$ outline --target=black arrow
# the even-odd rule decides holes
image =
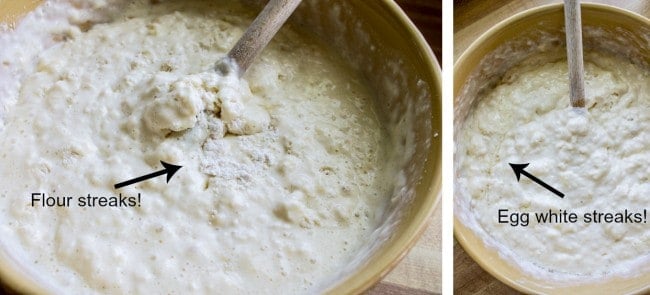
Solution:
[[[165,169],[149,174],[119,183],[114,185],[115,190],[116,189],[146,180],[152,178],[167,174],[167,179],[166,177],[167,184],[172,177],[182,166],[175,165],[167,163],[163,161],[160,161],[162,165],[163,165]]]
[[[562,198],[564,198],[564,194],[549,185],[545,183],[541,180],[534,176],[524,170],[529,164],[530,163],[522,164],[515,164],[509,163],[509,164],[512,168],[513,169],[518,181],[520,180],[520,175],[522,174],[526,176],[535,182]]]

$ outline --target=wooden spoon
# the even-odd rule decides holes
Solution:
[[[241,77],[259,54],[266,46],[296,8],[300,4],[301,0],[270,0],[266,5],[261,13],[257,17],[225,58],[217,62],[216,69],[223,74],[226,74],[233,70],[237,71],[238,76]]]
[[[565,25],[569,74],[570,86],[570,102],[572,107],[577,108],[585,108],[584,74],[583,53],[580,0],[564,0]]]

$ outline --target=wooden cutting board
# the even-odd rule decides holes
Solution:
[[[454,0],[454,62],[465,51],[474,40],[500,21],[524,10],[547,4],[564,2],[560,0],[494,0],[490,1],[472,0]],[[454,239],[454,294],[522,294],[499,281],[486,272],[468,256],[461,246]],[[650,1],[646,0],[589,0],[589,2],[601,3],[619,7],[650,17]],[[453,85],[444,85],[450,87]]]
[[[420,239],[403,260],[379,283],[368,291],[367,294],[372,295],[405,294],[403,295],[437,294],[441,294],[441,208],[439,204],[431,219],[428,227]]]

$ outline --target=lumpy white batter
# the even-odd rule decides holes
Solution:
[[[370,93],[340,60],[316,42],[291,30],[283,30],[241,80],[234,76],[222,76],[213,71],[214,64],[232,47],[255,14],[233,1],[143,1],[125,5],[124,1],[49,1],[13,30],[0,34],[0,92],[3,96],[0,183],[0,233],[3,247],[47,283],[68,293],[110,292],[131,294],[164,293],[298,293],[313,292],[352,258],[376,226],[392,189],[385,135],[373,111]],[[120,193],[131,196],[141,193],[141,203],[133,207],[76,207],[74,199],[87,195],[110,197]],[[161,169],[160,160],[183,166],[167,185],[163,176],[114,191],[113,184]],[[71,207],[31,207],[31,193],[74,197]]]
[[[553,52],[541,57],[534,57],[509,71],[497,87],[483,95],[465,122],[457,138],[456,199],[456,214],[490,245],[496,247],[500,253],[527,271],[544,278],[573,281],[595,279],[613,275],[634,275],[644,271],[650,260],[650,229],[645,220],[639,223],[583,223],[582,214],[595,211],[616,213],[628,210],[642,213],[650,201],[649,167],[650,161],[650,71],[619,58],[595,53],[585,55],[587,112],[579,112],[569,107],[567,65],[563,53]],[[565,210],[579,214],[579,221],[573,224],[538,224],[532,213],[549,211]],[[531,163],[525,170],[567,195],[560,198],[522,175],[519,183],[508,163]],[[528,226],[498,223],[498,209],[509,209],[508,213],[527,212],[531,214]]]

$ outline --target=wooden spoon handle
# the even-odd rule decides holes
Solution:
[[[270,0],[241,38],[231,50],[227,56],[238,65],[239,71],[239,76],[242,76],[257,56],[266,46],[296,8],[300,4],[301,0]]]
[[[579,108],[585,108],[584,74],[583,53],[581,22],[580,0],[564,0],[565,25],[568,63],[570,86],[570,101],[572,107]]]

